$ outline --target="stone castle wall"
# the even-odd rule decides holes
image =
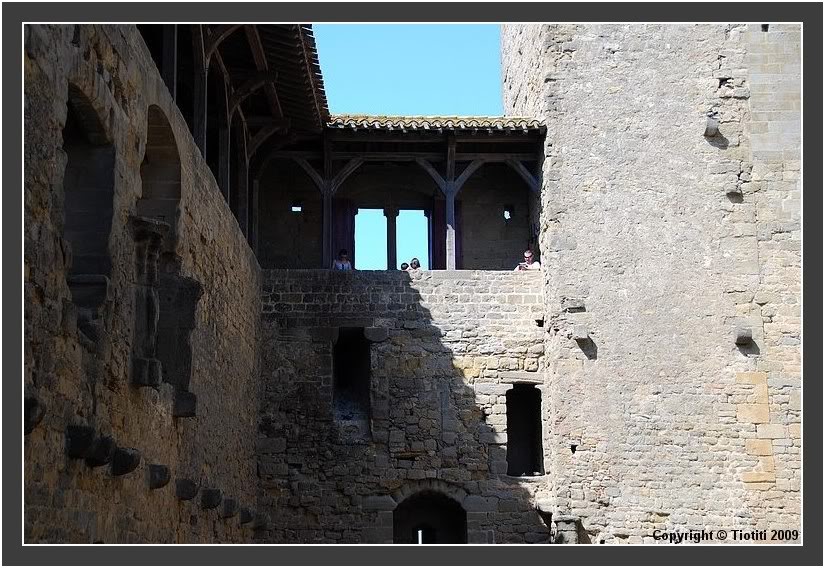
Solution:
[[[341,272],[302,270],[264,271],[261,416],[258,445],[261,482],[260,506],[271,512],[273,523],[263,539],[268,542],[393,542],[393,509],[407,496],[420,490],[437,489],[461,503],[467,512],[469,542],[546,542],[551,535],[535,509],[537,499],[545,498],[548,475],[528,478],[506,476],[507,428],[505,394],[515,383],[535,384],[545,393],[541,365],[544,329],[536,323],[543,318],[541,279],[539,272],[447,271],[423,272]],[[333,348],[342,327],[363,327],[370,342],[370,421],[360,424],[336,414],[333,369]]]
[[[240,515],[222,518],[233,511],[232,501],[254,507],[256,485],[253,432],[256,428],[260,270],[135,26],[25,26],[24,70],[25,74],[25,372],[27,433],[25,440],[25,542],[238,542],[252,539],[251,523],[240,525]],[[81,289],[67,286],[69,269],[79,270],[83,258],[77,245],[73,250],[64,231],[65,187],[74,182],[64,175],[75,154],[67,156],[62,135],[70,97],[87,130],[114,148],[114,168],[101,198],[111,204],[111,230],[99,249],[111,262],[104,300],[91,320],[87,308],[79,305]],[[159,261],[156,241],[163,225],[135,217],[147,198],[147,179],[141,178],[148,145],[179,164],[157,174],[165,188],[179,179],[179,197],[171,236],[164,239]],[[138,349],[192,368],[179,388],[164,381],[156,388],[134,386]],[[189,479],[202,489],[191,501],[176,497],[176,480]],[[168,467],[169,482],[162,487],[150,489],[150,464]],[[191,403],[193,393],[197,398],[196,416],[173,417],[173,405]],[[223,499],[214,509],[203,508],[201,500],[207,489],[220,489]],[[95,205],[83,212],[85,224],[92,224],[105,210]],[[176,334],[169,344],[157,340],[141,344],[152,332]],[[91,174],[73,166],[73,176],[88,184]],[[81,433],[93,433],[97,444],[85,445]],[[128,449],[114,454],[114,462],[90,466],[110,459],[113,446]],[[195,313],[185,315],[178,304],[184,300]],[[154,468],[157,483],[164,481],[163,468]],[[150,115],[161,118],[147,127]],[[182,288],[163,287],[172,281]],[[75,434],[67,442],[67,428]],[[169,317],[178,323],[167,327]]]
[[[799,528],[800,427],[799,422],[799,27],[683,25],[548,26],[505,26],[502,33],[505,70],[505,109],[508,114],[534,113],[536,101],[547,124],[541,216],[547,333],[545,345],[550,400],[554,507],[557,512],[580,517],[588,541],[650,542],[654,529],[722,528]],[[709,116],[717,122],[718,132],[706,131]],[[536,77],[544,82],[537,94]]]

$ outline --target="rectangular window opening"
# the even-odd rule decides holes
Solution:
[[[507,474],[511,476],[535,476],[544,475],[542,444],[541,399],[541,392],[533,385],[518,384],[506,392],[507,438]]]
[[[334,386],[333,395],[334,414],[337,421],[368,421],[370,416],[370,342],[364,337],[364,328],[359,327],[351,328],[339,328],[338,338],[334,346],[333,379]]]
[[[387,270],[387,221],[382,209],[359,209],[355,217],[355,257],[358,270]]]
[[[429,251],[428,220],[424,210],[401,210],[398,215],[396,229],[396,255],[398,268],[404,263],[410,264],[414,258],[419,261],[421,270],[429,270],[430,266]]]

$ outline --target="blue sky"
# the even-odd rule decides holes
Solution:
[[[498,25],[326,24],[313,26],[329,105],[332,113],[412,115],[502,115]],[[386,269],[386,219],[376,212],[361,211],[356,217],[356,269]],[[423,214],[402,212],[397,221],[398,262],[408,261],[412,255],[422,260],[422,267],[428,267],[425,218]]]

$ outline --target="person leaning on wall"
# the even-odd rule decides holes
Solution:
[[[338,258],[333,261],[332,268],[334,270],[339,270],[343,271],[354,270],[348,257],[348,251],[345,249],[341,249],[338,254]]]
[[[533,252],[529,249],[524,252],[523,257],[524,261],[518,264],[514,271],[537,270],[541,268],[540,263],[534,259]]]

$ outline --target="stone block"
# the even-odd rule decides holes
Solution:
[[[388,339],[388,329],[384,327],[368,327],[364,329],[364,336],[368,341],[373,342],[382,342]]]
[[[497,510],[498,499],[493,497],[486,498],[476,495],[468,495],[464,500],[462,504],[464,508],[467,512],[492,512]]]
[[[771,482],[775,481],[775,472],[746,472],[742,474],[742,479],[745,483],[762,482]]]
[[[757,438],[762,439],[779,439],[787,437],[787,430],[785,426],[780,424],[757,424]]]
[[[364,499],[362,503],[362,507],[364,510],[387,511],[391,511],[395,509],[397,505],[394,499],[388,495],[382,496],[369,496]]]
[[[172,415],[176,418],[184,418],[195,417],[197,413],[197,397],[194,393],[178,390],[175,393]]]
[[[208,510],[217,508],[222,502],[222,493],[220,489],[214,488],[206,488],[201,493],[201,505],[203,508]]]
[[[737,420],[740,422],[764,424],[769,423],[769,408],[767,404],[737,404]]]
[[[148,482],[150,489],[158,489],[167,485],[171,478],[171,472],[169,467],[161,464],[148,464]]]
[[[763,372],[755,372],[742,372],[736,373],[736,382],[740,384],[751,384],[756,385],[763,384],[767,384],[767,373]]]
[[[240,511],[239,520],[240,524],[244,525],[249,523],[254,520],[255,513],[250,508],[246,507],[241,507]]]
[[[238,514],[239,510],[239,506],[238,501],[232,498],[223,498],[222,508],[220,514],[221,518],[231,518]]]
[[[87,457],[94,448],[96,440],[96,434],[93,427],[85,425],[69,425],[66,429],[66,450],[69,457],[75,459],[81,459]]]
[[[771,440],[761,439],[750,439],[745,441],[746,452],[751,455],[760,455],[758,456],[773,455],[773,450]]]
[[[736,345],[750,345],[753,341],[752,329],[749,327],[737,327],[735,331],[735,341]]]
[[[112,474],[115,476],[121,476],[133,472],[139,465],[141,461],[141,454],[137,449],[131,448],[117,448],[114,452],[112,459]]]
[[[116,445],[114,439],[109,436],[101,436],[96,439],[95,443],[86,456],[86,464],[91,467],[98,467],[111,463],[116,452]]]
[[[24,403],[24,434],[30,434],[40,423],[45,415],[46,409],[45,405],[36,394],[32,391],[25,396]]]
[[[193,480],[185,478],[178,478],[176,481],[176,495],[179,500],[191,500],[199,493],[199,484]]]

